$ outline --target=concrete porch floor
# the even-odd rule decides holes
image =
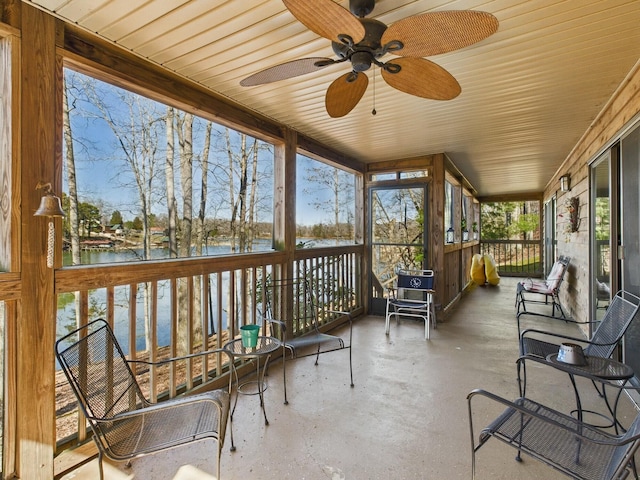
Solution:
[[[222,455],[221,472],[222,479],[303,479],[312,480],[437,479],[471,479],[471,452],[466,396],[473,388],[482,388],[510,399],[517,398],[516,363],[518,348],[514,302],[517,279],[503,278],[498,287],[477,287],[467,293],[446,322],[439,324],[429,341],[424,340],[423,324],[408,320],[392,326],[389,337],[384,335],[384,317],[369,316],[357,319],[354,325],[353,353],[354,389],[349,387],[348,350],[321,355],[319,365],[315,367],[313,357],[287,362],[289,405],[283,405],[281,360],[271,366],[265,395],[266,411],[270,424],[265,426],[257,396],[240,396],[232,427],[237,451],[231,452],[228,431]],[[105,478],[109,480],[211,480],[215,478],[215,442],[203,442],[134,460],[131,468],[105,461]],[[515,450],[493,439],[477,453],[477,479],[553,479],[566,477],[526,456],[521,464],[514,460]],[[530,363],[527,396],[565,412],[574,409],[575,399],[567,375],[548,368]],[[478,431],[502,409],[485,402],[476,404],[474,420]],[[529,317],[528,324],[581,336],[576,327],[559,321]],[[63,480],[82,480],[99,478],[96,459],[63,476]],[[586,408],[601,409],[604,404],[586,382],[580,388]],[[621,421],[627,425],[634,414],[632,404],[625,397]]]

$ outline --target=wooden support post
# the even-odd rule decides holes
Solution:
[[[55,190],[60,184],[55,178],[56,124],[59,91],[55,39],[55,18],[23,3],[21,14],[21,112],[20,129],[21,151],[21,257],[22,298],[17,331],[17,403],[16,473],[19,478],[39,480],[53,478],[53,463],[55,444],[55,394],[54,349],[56,321],[56,299],[54,289],[54,270],[46,266],[47,221],[33,215],[39,205],[42,194],[36,187],[37,182],[51,182]],[[61,223],[56,220],[58,230]]]

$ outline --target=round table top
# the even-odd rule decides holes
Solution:
[[[585,374],[607,380],[627,380],[634,375],[633,369],[629,366],[625,364],[612,359],[594,356],[586,356],[586,364],[582,365],[578,365],[565,362],[558,360],[558,353],[554,353],[547,356],[547,360],[555,366],[569,373],[573,373],[578,375]]]
[[[259,336],[256,347],[244,347],[242,343],[242,339],[238,338],[230,341],[223,346],[223,348],[235,356],[241,357],[244,356],[258,356],[270,354],[276,350],[281,346],[281,342],[277,338],[269,336]]]

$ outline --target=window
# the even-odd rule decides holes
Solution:
[[[445,180],[445,196],[444,217],[445,239],[445,243],[454,243],[455,239],[455,230],[453,222],[454,220],[454,186],[449,182]]]
[[[418,171],[414,171],[400,172],[400,178],[403,179],[419,179],[426,178],[430,175],[429,174],[428,170],[416,170]]]
[[[348,172],[299,154],[297,158],[296,199],[296,241],[299,248],[306,248],[318,246],[353,244],[355,236],[355,175]]]
[[[463,194],[462,198],[462,202],[461,209],[462,207],[461,220],[461,227],[462,241],[464,242],[469,240],[469,231],[472,217],[471,206],[472,204],[471,197]]]
[[[397,180],[398,176],[398,174],[394,172],[395,173],[384,173],[372,174],[369,179],[373,182],[388,181]]]
[[[67,69],[65,73],[64,132],[63,208],[67,214],[64,220],[64,264],[89,264],[209,255],[266,250],[272,247],[273,183],[273,145],[175,108]]]

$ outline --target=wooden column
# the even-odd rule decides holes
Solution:
[[[292,265],[295,250],[296,232],[296,159],[297,137],[296,132],[290,129],[284,129],[284,144],[276,147],[274,171],[274,236],[275,250],[287,252],[287,264]],[[290,277],[291,271],[286,272]]]
[[[55,444],[55,393],[54,348],[56,317],[56,300],[54,292],[54,270],[46,267],[47,219],[33,216],[39,205],[42,192],[36,189],[37,182],[50,182],[56,186],[54,165],[56,138],[56,98],[58,94],[56,87],[55,19],[23,2],[21,29],[22,35],[21,54],[21,117],[20,124],[21,158],[21,257],[22,299],[17,329],[17,405],[16,472],[19,478],[41,480],[53,478],[53,459]]]
[[[428,257],[427,266],[435,271],[435,290],[436,292],[434,302],[436,305],[441,304],[443,308],[443,299],[446,298],[445,291],[446,282],[444,260],[444,225],[445,173],[444,154],[438,154],[433,156],[433,179],[429,188],[428,220],[429,236],[428,240],[430,243],[428,251]]]
[[[361,243],[365,245],[365,252],[363,260],[358,267],[357,273],[358,277],[358,283],[357,288],[360,292],[359,305],[363,305],[367,313],[370,308],[369,294],[370,290],[369,277],[368,273],[370,268],[371,261],[370,254],[371,251],[370,246],[371,241],[366,234],[366,226],[369,222],[366,220],[367,214],[365,198],[366,192],[365,185],[366,183],[365,178],[366,172],[355,176],[355,225],[354,240],[357,245]]]

